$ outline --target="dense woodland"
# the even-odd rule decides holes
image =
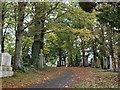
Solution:
[[[1,8],[2,17],[0,19],[1,23],[2,21],[2,26],[0,27],[1,37],[1,53],[7,52],[12,55],[12,64],[15,70],[21,70],[25,71],[31,68],[39,69],[43,67],[41,63],[45,66],[48,62],[54,65],[57,60],[57,66],[63,66],[66,64],[69,66],[81,66],[85,67],[88,66],[105,69],[110,69],[110,57],[112,58],[113,70],[116,71],[120,68],[119,66],[120,62],[120,3],[114,2],[110,3],[100,2],[36,2],[38,3],[32,2],[4,2],[0,4]],[[45,59],[44,64],[40,58],[41,53]],[[90,55],[94,56],[88,61]]]

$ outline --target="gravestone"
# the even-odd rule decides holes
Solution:
[[[66,57],[66,67],[68,67],[69,63],[68,61],[68,57]]]
[[[11,55],[8,53],[0,53],[0,59],[1,57],[0,62],[0,77],[2,77],[13,76],[14,72],[12,71],[11,62]]]
[[[112,65],[113,67],[112,62],[112,57],[111,54],[109,58],[110,62],[110,68],[108,69],[113,70],[113,69]]]
[[[40,54],[40,67],[43,68],[44,68],[44,58],[42,54]]]
[[[43,50],[41,50],[39,64],[40,62],[40,67],[43,68],[44,68],[45,60],[43,53]]]

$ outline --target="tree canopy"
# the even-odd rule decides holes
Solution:
[[[13,65],[15,70],[21,69],[24,67],[33,67],[37,69],[43,68],[41,63],[44,63],[45,66],[49,61],[53,66],[53,64],[59,66],[67,65],[70,66],[86,66],[99,67],[105,69],[109,69],[110,65],[109,57],[112,56],[114,66],[114,70],[116,70],[120,67],[118,67],[120,56],[120,46],[119,48],[120,42],[120,15],[120,10],[119,3],[108,3],[86,2],[88,3],[82,2],[67,2],[69,3],[61,2],[2,2],[2,25],[1,31],[2,35],[1,40],[1,51],[2,53],[6,52],[10,53],[13,57]],[[41,53],[43,56],[45,61],[40,60]],[[90,57],[91,54],[94,57]]]

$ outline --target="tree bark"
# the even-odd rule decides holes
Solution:
[[[23,25],[25,12],[25,8],[27,3],[25,2],[18,2],[18,19],[17,30],[15,34],[16,37],[15,50],[14,60],[15,58],[14,63],[14,67],[16,70],[21,68],[22,64],[21,65],[22,59],[22,37]]]
[[[2,45],[1,47],[2,41],[2,34],[3,36],[2,31],[2,3],[0,3],[1,4],[0,9],[0,54],[2,51],[1,49]],[[1,61],[1,57],[0,59]]]
[[[66,54],[65,52],[63,58],[64,62],[64,66],[66,66]]]
[[[1,15],[0,16],[2,17],[1,20],[2,23],[1,28],[1,53],[4,53],[4,42],[5,38],[3,34],[3,30],[4,22],[4,18],[5,14],[4,16],[4,10],[5,10],[3,5],[2,3],[1,10]]]
[[[114,71],[116,67],[115,64],[114,54],[113,45],[113,34],[112,29],[109,33],[109,43],[110,49],[109,50],[113,63],[114,66],[113,67]]]
[[[39,55],[41,50],[43,50],[44,46],[44,35],[45,31],[44,28],[45,16],[40,17],[42,13],[43,10],[42,10],[44,6],[44,4],[42,5],[37,4],[39,3],[35,3],[35,20],[34,18],[35,22],[34,20],[35,24],[34,22],[35,26],[34,24],[35,28],[34,41],[32,47],[32,53],[31,64],[35,66],[37,69],[41,68],[40,64],[38,63],[40,59],[39,60],[40,55]]]
[[[5,38],[2,34],[2,39],[1,48],[1,52],[4,53],[4,44]],[[3,29],[2,32],[3,34]]]
[[[96,42],[96,38],[93,42],[93,48],[92,46],[93,50],[94,60],[94,67],[98,67],[97,62],[97,55]]]
[[[85,44],[84,43],[86,42],[82,41],[82,54],[83,64],[84,68],[86,66],[85,55]]]
[[[72,54],[72,50],[70,46],[69,48],[68,53],[68,58],[69,66],[74,66]]]
[[[101,52],[102,56],[102,61],[101,59],[102,63],[101,61],[102,65],[101,63],[102,69],[105,69],[106,68],[105,63],[106,51],[105,52],[106,47],[104,46],[106,46],[105,41],[105,34],[104,36],[105,30],[105,26],[103,26],[101,30],[103,31],[101,31],[102,33],[102,49],[101,47],[102,54]]]
[[[59,50],[59,66],[61,66],[62,60],[62,52],[60,48]]]

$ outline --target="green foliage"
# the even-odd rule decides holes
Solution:
[[[93,43],[93,42],[96,43],[96,49],[97,49],[101,50],[102,54],[100,55],[103,55],[103,47],[105,47],[106,51],[105,50],[106,55],[110,55],[109,51],[110,47],[109,43],[105,42],[108,46],[102,45],[102,39],[110,41],[109,37],[113,38],[113,41],[116,42],[114,48],[118,50],[119,42],[119,35],[117,34],[113,36],[111,30],[108,31],[107,29],[115,28],[115,26],[118,30],[119,26],[120,15],[119,17],[119,8],[117,5],[114,7],[115,4],[97,4],[97,9],[99,9],[102,11],[95,11],[93,8],[95,7],[96,3],[87,3],[90,5],[86,5],[82,4],[79,8],[77,5],[79,3],[68,3],[70,4],[55,2],[56,3],[48,2],[42,2],[44,3],[38,2],[40,3],[28,3],[26,8],[25,11],[25,19],[23,25],[22,40],[22,50],[23,66],[30,66],[30,58],[32,57],[27,54],[31,54],[32,47],[34,40],[41,40],[41,33],[45,34],[43,38],[44,44],[44,46],[43,53],[46,59],[46,61],[48,61],[54,64],[59,55],[60,49],[61,51],[61,55],[63,58],[65,54],[69,59],[73,59],[73,63],[75,61],[79,63],[75,63],[78,65],[81,60],[81,54],[82,44],[84,41],[84,47],[85,49],[89,48],[92,50],[88,50],[92,52]],[[3,3],[5,11],[4,14],[5,14],[4,27],[3,27],[5,32],[6,29],[5,40],[5,51],[10,53],[13,57],[14,56],[15,42],[15,36],[14,34],[16,31],[17,26],[18,22],[16,22],[18,18],[18,4],[14,2],[15,3]],[[34,53],[35,57],[32,62],[35,62],[35,58],[39,58],[39,56],[35,56],[38,54],[36,52]],[[102,28],[103,29],[107,28],[101,27],[104,25],[108,27],[108,28],[102,32]],[[92,13],[86,12],[86,11],[89,6],[91,7],[87,10],[91,12]],[[37,49],[39,48],[35,48],[35,51],[41,52]],[[24,71],[28,70],[24,67],[23,68],[23,72]],[[40,9],[36,13],[36,8]],[[107,33],[103,36],[103,32]],[[44,22],[39,21],[44,19]],[[98,19],[99,23],[95,20]],[[38,35],[38,37],[37,38],[34,36]],[[77,55],[78,59],[75,59]],[[38,21],[36,26],[36,21]],[[71,60],[69,61],[72,62]],[[97,14],[97,18],[96,17]]]
[[[26,73],[27,72],[29,71],[29,68],[24,66],[21,68],[21,71]]]
[[[59,7],[54,13],[54,14],[57,13],[57,14],[56,18],[50,18],[48,22],[51,22],[47,24],[50,33],[46,34],[45,39],[46,37],[46,42],[45,49],[49,50],[48,55],[56,57],[57,55],[58,57],[59,49],[62,49],[63,52],[67,51],[68,53],[68,59],[76,58],[74,56],[79,52],[75,52],[81,49],[80,44],[82,43],[77,40],[81,39],[86,42],[92,39],[92,40],[94,39],[94,35],[92,35],[92,31],[90,30],[95,24],[94,20],[95,16],[96,13],[88,13],[84,11],[80,8],[76,8],[74,3],[71,6],[63,4],[61,5],[63,6],[59,6]],[[79,45],[79,47],[75,47],[74,44]],[[58,16],[62,15],[61,16],[61,17]],[[72,61],[70,60],[69,60],[70,62]],[[53,13],[52,15],[54,16]],[[60,7],[60,11],[59,9]]]
[[[105,25],[110,25],[112,27],[120,28],[119,25],[120,21],[118,20],[120,20],[119,13],[119,9],[112,5],[107,4],[105,7],[107,7],[107,9],[103,9],[105,10],[99,14],[98,15],[98,20],[102,23],[107,24]]]
[[[14,55],[14,51],[15,43],[13,35],[11,33],[7,33],[6,36],[5,43],[4,41],[5,47],[5,52],[7,52],[11,54],[13,57]]]

